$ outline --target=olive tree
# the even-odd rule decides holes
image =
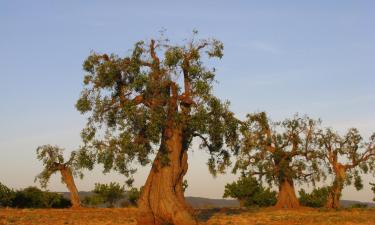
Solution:
[[[315,146],[315,133],[316,127],[319,122],[307,117],[299,117],[297,115],[290,119],[287,119],[282,122],[271,122],[267,117],[265,112],[252,114],[247,115],[247,119],[241,124],[241,146],[240,150],[237,154],[237,160],[234,168],[234,172],[240,170],[246,174],[258,176],[260,180],[265,180],[269,185],[276,184],[279,188],[276,207],[285,208],[295,208],[300,206],[299,202],[296,196],[294,185],[295,181],[302,182],[311,182],[315,185],[315,181],[319,181],[324,175],[319,166],[320,162],[318,156]]]
[[[341,136],[336,132],[329,128],[324,130],[320,130],[318,133],[318,137],[321,153],[324,157],[329,173],[333,175],[333,182],[331,186],[329,195],[327,200],[326,207],[331,208],[340,208],[340,201],[341,193],[345,185],[349,185],[353,184],[358,191],[363,188],[361,173],[367,173],[370,171],[374,171],[375,147],[375,133],[371,136],[368,142],[365,142],[357,129],[353,128],[349,129],[345,135]]]
[[[73,151],[70,156],[69,160],[65,161],[63,154],[63,149],[57,146],[44,145],[38,147],[36,151],[37,155],[37,159],[42,161],[44,169],[41,173],[36,176],[35,181],[39,180],[42,188],[46,188],[51,176],[57,172],[60,172],[61,176],[62,183],[65,183],[70,193],[72,207],[76,208],[81,206],[80,200],[77,188],[74,181],[74,176],[78,176],[82,178],[83,175],[78,168],[78,164],[77,164],[75,159],[76,153]]]
[[[170,223],[181,225],[198,224],[191,215],[184,198],[183,179],[188,169],[187,152],[195,138],[201,141],[200,148],[208,150],[210,156],[208,164],[212,173],[221,172],[229,163],[230,149],[235,148],[237,121],[228,109],[228,103],[221,101],[211,93],[215,76],[215,70],[204,66],[204,62],[210,58],[221,58],[223,54],[223,45],[220,41],[213,39],[196,40],[194,36],[183,45],[173,44],[164,39],[137,42],[129,55],[123,57],[113,54],[92,53],[84,62],[83,67],[87,73],[84,79],[84,88],[76,105],[77,109],[88,116],[86,128],[82,131],[83,145],[79,155],[85,164],[92,166],[93,162],[103,164],[105,173],[113,169],[127,176],[131,176],[135,171],[136,162],[143,166],[151,162],[153,157],[152,167],[145,184],[138,203],[140,212],[137,222],[142,225]]]

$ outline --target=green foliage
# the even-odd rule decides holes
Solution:
[[[128,191],[127,192],[127,198],[131,205],[136,206],[141,193],[139,189],[132,187],[134,188],[132,188]]]
[[[323,187],[314,189],[313,190],[311,193],[306,193],[304,189],[301,189],[299,192],[299,201],[301,205],[309,207],[317,208],[322,207],[326,204],[330,190],[330,187]]]
[[[349,129],[345,135],[341,135],[329,128],[318,131],[317,136],[318,136],[319,150],[321,155],[325,156],[324,159],[329,172],[335,177],[333,184],[333,186],[339,187],[343,189],[345,185],[353,185],[357,190],[361,190],[363,188],[363,184],[361,174],[365,174],[375,171],[375,133],[370,138],[368,142],[364,141],[358,130],[354,128]],[[335,169],[339,166],[344,169],[341,171]]]
[[[312,182],[313,184],[326,176],[320,168],[320,156],[316,150],[316,138],[315,133],[316,127],[320,122],[307,117],[300,117],[296,114],[292,119],[287,119],[281,122],[271,122],[267,117],[265,112],[247,115],[247,120],[243,122],[240,129],[242,134],[241,147],[237,155],[237,160],[233,172],[241,171],[246,174],[259,176],[259,179],[265,179],[271,185],[272,183],[277,185],[286,180],[290,180],[302,182]]]
[[[276,192],[272,191],[268,188],[264,188],[254,177],[247,177],[243,176],[237,181],[226,185],[223,197],[226,198],[230,197],[235,198],[239,200],[241,205],[246,207],[257,206],[264,207],[274,205],[276,202]]]
[[[115,203],[119,200],[124,197],[125,187],[120,185],[121,184],[114,182],[112,182],[108,184],[104,184],[96,183],[93,192],[102,198],[104,201],[105,202],[109,203],[110,207],[113,207]]]
[[[76,152],[73,151],[70,156],[69,160],[65,162],[63,154],[64,149],[57,146],[47,145],[42,145],[44,146],[39,146],[36,150],[38,160],[42,161],[44,170],[35,177],[35,181],[39,180],[40,184],[42,188],[46,188],[48,184],[50,177],[57,172],[63,167],[69,167],[72,172],[73,176],[78,176],[82,179],[83,175],[79,169],[76,159]]]
[[[85,196],[85,198],[83,200],[83,204],[86,206],[97,206],[101,204],[105,203],[105,199],[102,198],[104,197],[97,195],[92,195],[90,196]]]
[[[36,187],[29,187],[22,190],[16,191],[13,199],[12,200],[12,207],[21,208],[66,208],[71,206],[71,204],[69,200],[64,198],[62,195],[55,193],[44,191],[41,190]]]
[[[0,207],[8,207],[12,205],[12,202],[14,198],[15,194],[15,192],[11,189],[4,185],[5,184],[0,183]]]
[[[161,160],[165,166],[169,163],[168,153],[162,145],[165,138],[163,132],[168,126],[179,127],[183,130],[182,144],[184,149],[189,149],[194,138],[200,139],[201,143],[200,148],[208,150],[211,157],[208,163],[210,171],[214,174],[224,171],[225,167],[229,165],[230,151],[238,148],[237,137],[238,122],[228,107],[229,103],[221,101],[212,94],[212,89],[215,77],[215,69],[210,69],[204,66],[203,59],[214,58],[221,58],[223,54],[223,44],[215,39],[199,40],[193,38],[185,45],[172,44],[167,40],[152,40],[148,43],[141,41],[136,43],[128,56],[120,57],[114,54],[104,54],[92,53],[82,65],[86,73],[84,80],[84,88],[76,104],[77,110],[88,115],[87,125],[81,134],[84,144],[78,154],[78,158],[81,166],[91,169],[96,162],[104,165],[104,172],[109,172],[112,168],[127,176],[131,176],[136,170],[133,162],[137,162],[144,166],[150,162],[150,157],[158,151],[161,153]]]

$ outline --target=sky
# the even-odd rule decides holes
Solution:
[[[71,1],[38,1],[0,0],[0,182],[17,189],[36,184],[33,179],[42,169],[41,162],[37,161],[35,151],[37,146],[45,144],[55,144],[65,148],[67,152],[78,148],[81,142],[79,134],[85,123],[85,118],[73,107],[83,87],[82,79],[84,75],[82,64],[91,51],[103,53],[114,53],[125,56],[136,41],[159,37],[159,31],[165,29],[165,35],[176,43],[190,37],[194,29],[198,30],[201,38],[215,37],[224,43],[224,56],[222,60],[214,63],[217,70],[216,95],[231,102],[231,108],[240,119],[248,113],[266,111],[273,120],[281,120],[292,116],[296,113],[307,114],[314,118],[321,118],[324,125],[342,132],[351,127],[357,127],[366,138],[375,130],[375,13],[375,2],[370,0],[352,1],[340,0],[290,1],[210,1],[97,1],[93,0]],[[189,170],[186,177],[190,186],[185,195],[215,198],[221,198],[226,183],[236,180],[237,176],[230,173],[213,178],[206,167],[207,153],[194,148],[189,152]],[[76,181],[79,190],[91,190],[96,182],[103,183],[113,181],[122,183],[127,179],[115,172],[103,175],[99,165],[92,171],[85,171],[85,179]],[[359,192],[350,187],[344,188],[343,199],[371,201],[373,195],[368,185],[369,180],[374,182],[375,178],[366,175],[364,189]],[[53,191],[67,191],[57,174],[52,179],[48,188]],[[139,187],[145,182],[149,167],[140,168],[134,184]]]

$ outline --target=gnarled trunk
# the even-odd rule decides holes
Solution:
[[[339,208],[340,206],[340,201],[341,193],[343,189],[346,175],[345,172],[346,172],[344,166],[340,164],[338,164],[334,166],[335,175],[335,179],[330,190],[327,200],[326,207],[329,208]]]
[[[72,174],[71,170],[67,167],[65,167],[61,169],[60,170],[62,177],[62,178],[68,189],[70,193],[70,199],[72,206],[72,208],[77,208],[81,207],[80,199],[78,193]]]
[[[296,208],[300,207],[300,205],[295,193],[294,185],[292,180],[288,180],[286,179],[282,181],[281,181],[279,185],[279,191],[276,205],[275,206],[275,207],[280,208]]]
[[[190,213],[190,209],[185,202],[183,190],[183,178],[186,173],[188,168],[187,159],[187,152],[182,146],[182,129],[176,128],[170,128],[165,130],[161,146],[159,152],[154,161],[149,175],[138,202],[140,213],[136,223],[139,225],[162,225],[168,223],[176,225],[197,225],[197,222]],[[167,151],[168,160],[166,163],[163,154],[166,154]]]

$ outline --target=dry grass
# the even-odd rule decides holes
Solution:
[[[196,211],[200,225],[314,225],[350,225],[357,224],[370,225],[375,225],[375,209],[360,209],[333,211],[329,211],[310,209],[288,210],[278,210],[270,208],[267,209],[242,211],[237,209],[216,209]],[[137,208],[129,208],[127,209],[81,209],[77,210],[61,209],[0,209],[0,225],[95,225],[136,225],[135,219],[137,212]]]

